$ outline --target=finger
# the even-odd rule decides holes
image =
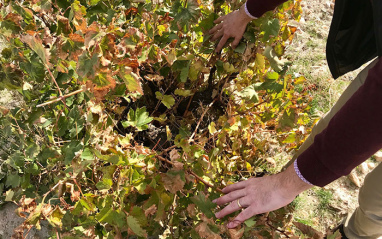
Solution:
[[[214,21],[215,24],[219,23],[223,21],[226,15],[220,17]]]
[[[238,190],[231,192],[230,193],[223,196],[219,198],[214,200],[213,202],[219,205],[222,205],[233,201],[246,196],[246,194],[245,190],[241,189],[243,190]],[[241,204],[241,201],[240,202]]]
[[[231,47],[234,49],[237,47],[240,42],[241,38],[237,37],[236,37],[234,41],[232,42]]]
[[[255,212],[253,208],[254,207],[249,207],[244,210],[232,221],[227,224],[227,227],[231,229],[232,228],[234,228],[238,226],[244,222],[248,219],[257,214]]]
[[[216,52],[220,52],[221,50],[224,46],[227,41],[228,41],[229,37],[228,35],[224,35],[223,33],[223,36],[220,41],[216,49]]]
[[[230,214],[241,209],[237,203],[236,199],[235,201],[232,202],[227,206],[220,211],[215,214],[215,215],[217,218],[221,218],[225,217],[225,216]]]
[[[224,32],[225,31],[221,30],[219,31],[215,34],[213,36],[211,39],[211,41],[214,41],[222,37],[224,33]]]
[[[233,184],[230,185],[222,189],[223,193],[228,193],[232,191],[239,190],[245,188],[247,184],[247,181],[243,181]]]
[[[213,34],[217,31],[221,29],[223,26],[223,24],[219,24],[215,26],[209,31],[209,34]]]

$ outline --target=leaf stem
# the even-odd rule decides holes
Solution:
[[[62,92],[58,85],[58,84],[49,68],[49,67],[46,63],[45,66],[47,68],[48,72],[51,77],[52,80],[55,84],[58,89],[60,96],[63,96]]]

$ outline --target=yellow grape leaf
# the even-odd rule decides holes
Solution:
[[[138,76],[135,73],[131,72],[130,73],[123,71],[121,71],[120,74],[126,85],[126,86],[130,92],[137,92],[143,95],[144,94],[142,89],[140,80]]]

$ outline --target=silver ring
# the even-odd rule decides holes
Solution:
[[[237,200],[237,204],[241,210],[242,209],[245,208],[241,205],[239,200],[241,199],[239,199]]]

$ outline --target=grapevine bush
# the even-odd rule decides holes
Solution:
[[[1,32],[5,45],[1,52],[0,89],[16,90],[23,98],[21,105],[13,109],[0,108],[0,136],[1,144],[0,202],[13,201],[19,206],[18,213],[26,221],[15,230],[14,238],[23,238],[31,227],[41,228],[41,221],[47,221],[52,229],[52,238],[158,238],[246,238],[291,236],[289,207],[250,219],[239,228],[229,230],[224,226],[230,218],[216,219],[213,213],[218,210],[212,200],[220,196],[222,187],[249,177],[262,176],[274,166],[269,158],[275,155],[275,145],[283,144],[283,150],[295,149],[305,137],[309,96],[302,86],[305,77],[286,74],[290,62],[283,58],[284,50],[292,40],[296,29],[289,21],[299,19],[301,11],[300,0],[290,1],[249,24],[243,39],[235,51],[228,46],[221,53],[214,53],[216,43],[209,40],[208,31],[217,17],[239,8],[245,1],[169,0],[40,0],[6,0],[0,9]]]

